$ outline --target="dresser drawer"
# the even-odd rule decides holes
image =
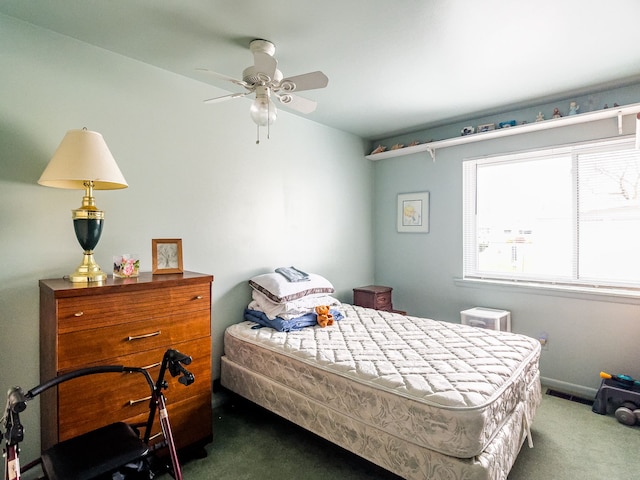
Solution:
[[[60,335],[58,341],[58,373],[92,364],[114,363],[109,359],[174,344],[210,335],[210,310],[192,313],[188,316],[177,314],[161,318],[116,325],[88,330],[74,331]]]
[[[167,410],[176,448],[179,449],[204,439],[211,440],[212,433],[212,418],[211,395],[202,395],[167,405]],[[152,445],[162,440],[163,438],[159,421],[157,414],[151,430],[149,443]],[[147,421],[147,415],[138,415],[140,416],[124,420],[130,424],[141,424]],[[144,433],[144,426],[140,427],[141,437]],[[160,450],[157,454],[162,455],[164,450]]]
[[[168,412],[176,447],[179,449],[203,439],[212,436],[212,417],[211,394],[207,395],[202,395],[185,400],[167,407]]]
[[[60,440],[71,438],[99,427],[123,419],[145,416],[149,412],[150,390],[143,376],[137,373],[108,373],[82,377],[63,383],[58,387],[59,419],[59,430]],[[180,384],[177,377],[172,377],[167,370],[165,377],[168,383],[168,389],[164,392],[169,406],[187,399],[204,395],[210,395],[211,383],[210,365],[211,361],[211,339],[206,337],[196,340],[172,345],[172,347],[192,357],[192,363],[186,368],[194,374],[195,382],[189,386]],[[115,358],[111,364],[146,367],[155,383],[159,371],[160,363],[167,348],[159,348],[146,352]],[[96,411],[100,411],[100,415],[96,416]]]
[[[174,314],[186,314],[197,311],[210,308],[211,295],[210,284],[193,285],[170,288],[160,288],[144,291],[125,293],[115,293],[93,296],[63,298],[58,300],[58,333],[97,328],[118,323],[127,323]]]

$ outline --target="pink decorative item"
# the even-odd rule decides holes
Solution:
[[[128,254],[118,255],[113,257],[113,273],[114,277],[121,278],[138,277],[140,263],[138,255]]]

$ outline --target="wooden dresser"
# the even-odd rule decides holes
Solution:
[[[194,358],[188,368],[195,376],[195,382],[187,388],[167,373],[169,387],[165,392],[170,420],[177,448],[206,443],[212,439],[211,382],[211,293],[212,275],[186,272],[182,274],[153,275],[143,272],[137,278],[114,279],[110,277],[101,285],[74,284],[62,279],[40,280],[40,377],[42,382],[61,374],[81,367],[110,364],[146,367],[155,381],[165,349],[173,348]],[[149,410],[149,388],[141,375],[123,373],[86,376],[62,384],[41,394],[41,448],[45,449],[58,442],[116,421],[138,422],[145,421]],[[152,435],[161,432],[157,424]]]

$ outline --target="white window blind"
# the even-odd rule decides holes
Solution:
[[[640,287],[640,151],[636,150],[633,138],[614,140],[470,160],[463,162],[463,255],[464,277],[577,285]]]

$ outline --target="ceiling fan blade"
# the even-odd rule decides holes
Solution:
[[[217,97],[205,100],[204,101],[203,103],[216,103],[224,101],[242,97],[246,96],[253,92],[250,91],[248,92],[240,93],[236,93],[219,97]]]
[[[317,105],[316,101],[294,95],[288,94],[281,94],[277,95],[280,102],[284,105],[289,108],[306,114],[311,113],[316,110]]]
[[[232,82],[233,83],[243,87],[248,88],[249,86],[247,83],[241,80],[236,79],[232,77],[222,74],[207,69],[201,68],[196,68],[197,71],[203,72],[214,76],[220,79]]]
[[[280,82],[281,88],[285,91],[291,92],[323,88],[328,85],[328,78],[321,70],[309,73],[286,78]]]
[[[269,77],[270,80],[273,81],[277,67],[277,60],[273,57],[265,53],[259,52],[254,52],[254,66],[257,73],[262,73]]]

